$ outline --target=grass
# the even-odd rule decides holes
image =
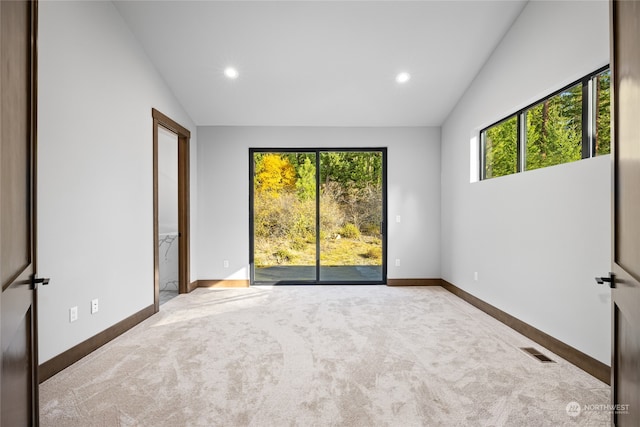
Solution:
[[[320,247],[320,260],[322,265],[329,266],[356,265],[382,265],[382,251],[380,238],[363,235],[359,238],[344,238],[336,239],[332,238],[322,239]],[[315,265],[316,251],[315,243],[306,242],[293,245],[283,239],[274,240],[261,239],[256,238],[254,255],[256,267],[262,267],[278,265]]]

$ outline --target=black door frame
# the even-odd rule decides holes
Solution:
[[[338,284],[361,285],[385,285],[387,280],[387,157],[387,147],[359,147],[337,148],[331,147],[321,148],[297,147],[299,148],[283,147],[277,148],[269,147],[267,148],[249,148],[249,239],[250,285],[333,285]],[[321,153],[329,152],[380,152],[382,156],[382,223],[381,227],[382,243],[382,275],[381,280],[339,281],[320,280],[319,220],[320,216],[319,202],[320,198],[320,169],[319,165]],[[254,235],[254,157],[254,153],[316,153],[316,280],[283,280],[272,282],[255,282]]]

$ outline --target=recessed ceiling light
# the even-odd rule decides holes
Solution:
[[[233,67],[227,67],[224,71],[225,76],[230,79],[234,79],[238,78],[239,74],[237,70]]]
[[[400,72],[396,77],[396,82],[401,84],[405,83],[409,81],[411,77],[409,73],[405,72]]]

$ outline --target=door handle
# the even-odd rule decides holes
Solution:
[[[26,280],[18,282],[15,282],[16,285],[27,286],[28,286],[30,290],[35,290],[38,284],[48,285],[51,279],[47,278],[36,278],[32,276],[30,280]]]
[[[596,282],[599,284],[609,283],[610,288],[615,288],[615,276],[614,274],[610,272],[608,277],[595,277]]]
[[[50,278],[34,278],[36,277],[32,278],[31,289],[35,289],[37,285],[37,284],[48,285],[50,281]]]

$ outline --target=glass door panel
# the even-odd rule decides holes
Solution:
[[[385,246],[386,179],[384,174],[386,149],[380,148],[331,150],[312,149],[282,150],[250,149],[251,169],[251,278],[253,284],[384,283],[386,278]]]
[[[320,153],[319,245],[320,249],[319,278],[320,282],[374,282],[383,280],[383,164],[383,151],[328,151]]]
[[[317,216],[316,211],[316,154],[312,152],[253,152],[253,282],[277,283],[282,282],[304,282],[317,280],[316,243]]]

